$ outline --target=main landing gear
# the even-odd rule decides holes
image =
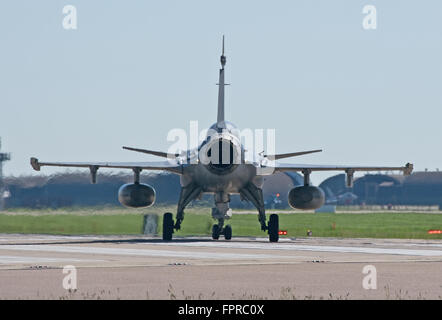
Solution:
[[[232,228],[229,224],[223,227],[224,223],[224,219],[219,219],[219,223],[212,226],[212,238],[217,241],[222,234],[226,240],[231,240],[232,236]],[[278,242],[279,238],[279,218],[277,214],[271,214],[269,219],[268,226],[265,226],[265,228],[268,233],[270,242]],[[174,227],[175,227],[172,213],[169,212],[164,214],[163,219],[163,240],[167,241],[171,241],[174,231]]]
[[[269,241],[272,242],[278,242],[279,238],[279,218],[277,214],[271,214],[270,217],[268,225],[268,229]]]
[[[172,236],[174,231],[174,224],[173,217],[172,213],[168,212],[163,215],[163,240],[168,241],[172,240]]]

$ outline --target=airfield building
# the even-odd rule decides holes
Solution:
[[[121,184],[131,181],[132,176],[124,174],[98,175],[98,184],[90,184],[90,178],[88,173],[67,173],[51,176],[9,177],[4,179],[5,185],[10,195],[6,200],[6,207],[29,207],[33,208],[46,207],[86,206],[107,205],[119,205],[116,195]],[[345,175],[341,174],[333,176],[325,180],[319,185],[325,192],[327,202],[339,205],[401,205],[442,206],[442,172],[435,171],[429,172],[415,172],[409,176],[380,174],[368,174],[356,179],[353,188],[349,189],[345,185]],[[303,184],[303,176],[297,173],[283,173],[279,172],[274,175],[266,177],[263,190],[265,203],[268,209],[288,208],[287,196],[290,189]],[[142,181],[156,187],[157,193],[156,204],[168,204],[175,205],[178,200],[180,185],[178,176],[166,173],[154,174],[142,174]],[[240,196],[232,196],[231,203],[232,208],[253,208],[252,204],[240,200]],[[210,205],[213,199],[207,194],[197,203]]]

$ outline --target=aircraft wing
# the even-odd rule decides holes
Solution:
[[[278,164],[278,162],[275,166],[275,171],[300,171],[298,172],[307,171],[344,171],[348,172],[349,171],[353,172],[358,171],[402,171],[405,175],[410,175],[413,169],[413,164],[409,163],[402,167],[373,166],[353,166],[331,165],[321,165],[299,164]]]
[[[404,175],[410,175],[413,169],[413,164],[408,163],[402,167],[394,167],[378,166],[374,167],[370,166],[353,166],[331,165],[318,165],[296,164],[277,164],[273,167],[268,167],[273,169],[276,171],[298,171],[303,173],[304,177],[304,185],[310,185],[310,173],[314,171],[344,171],[346,174],[346,183],[347,187],[353,187],[354,172],[359,171],[402,171]]]
[[[31,158],[30,162],[34,170],[39,171],[42,166],[72,167],[79,167],[90,168],[90,170],[98,170],[98,168],[113,168],[130,169],[153,170],[163,170],[173,172],[178,174],[182,174],[182,165],[172,161],[148,162],[41,162],[36,158]]]

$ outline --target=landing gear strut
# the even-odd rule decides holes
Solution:
[[[229,207],[229,203],[230,199],[229,195],[224,193],[216,193],[215,196],[215,206],[212,210],[212,218],[218,220],[218,224],[215,224],[212,228],[212,237],[214,240],[218,240],[220,235],[224,235],[225,240],[231,240],[232,236],[232,229],[230,225],[226,225],[224,228],[224,222],[226,219],[230,219],[232,215],[232,211]]]

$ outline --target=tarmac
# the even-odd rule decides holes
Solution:
[[[64,236],[40,235],[0,234],[0,299],[262,299],[442,299],[442,240],[354,239],[314,238],[280,239],[279,243],[269,243],[267,238],[234,238],[230,241],[221,240],[215,241],[207,237],[178,238],[166,243],[157,237],[131,236]],[[76,281],[69,277],[72,290],[66,289],[66,277],[74,275],[67,266],[75,267]],[[369,289],[362,285],[370,279]],[[364,270],[369,265],[370,271]]]

